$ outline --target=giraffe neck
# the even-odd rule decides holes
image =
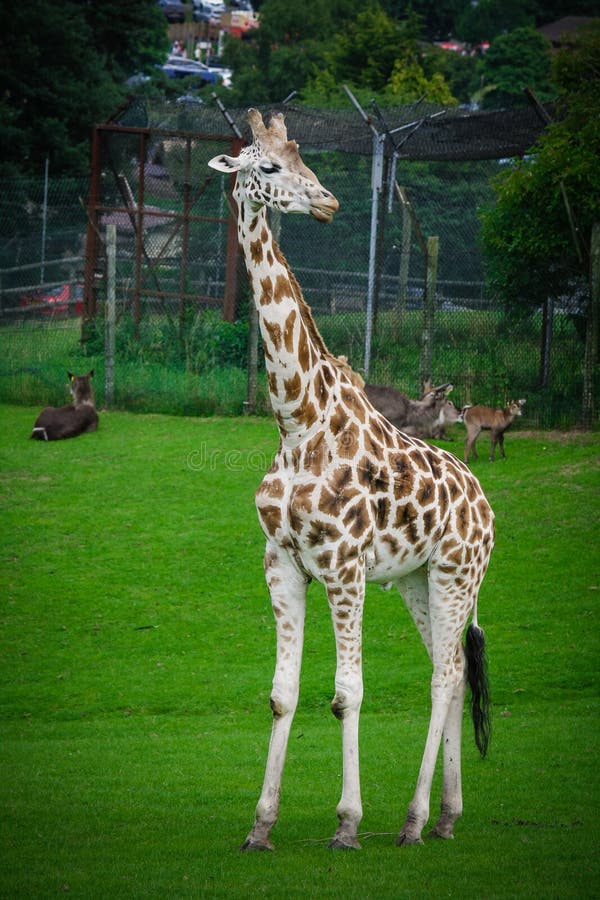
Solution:
[[[315,428],[328,406],[329,393],[335,379],[334,366],[299,286],[269,227],[265,208],[255,211],[243,199],[239,191],[235,195],[239,211],[238,219],[239,239],[243,249],[262,336],[271,403],[283,440],[296,445]]]

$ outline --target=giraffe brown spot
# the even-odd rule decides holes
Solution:
[[[350,545],[345,541],[340,544],[337,552],[336,565],[338,571],[342,565],[351,560],[355,560],[357,558],[359,551],[357,545]]]
[[[270,371],[267,376],[268,380],[269,390],[271,394],[278,395],[278,382],[277,373]]]
[[[343,467],[336,478],[323,488],[319,502],[319,509],[323,512],[334,517],[338,515],[343,508],[357,496],[359,492],[357,488],[353,487],[350,482],[350,478],[351,472],[349,467]]]
[[[272,267],[274,263],[274,257],[272,252],[270,248],[267,250],[266,257],[267,263],[269,267]]]
[[[290,402],[298,399],[302,386],[300,375],[296,372],[290,379],[284,379],[285,399],[286,402]]]
[[[293,334],[295,321],[297,316],[296,310],[292,309],[286,320],[283,332],[285,349],[290,353],[292,353],[294,349],[294,336]]]
[[[457,497],[460,493],[460,487],[456,480],[451,477],[447,477],[446,482],[447,488],[449,493],[450,501],[453,502]]]
[[[306,538],[306,542],[309,547],[313,547],[319,544],[332,543],[336,541],[340,538],[341,534],[337,527],[332,523],[318,520],[314,520],[311,524],[310,530]]]
[[[449,503],[448,492],[443,482],[440,482],[437,486],[437,506],[439,514],[439,520],[442,524],[444,522],[448,511]]]
[[[431,450],[429,450],[426,455],[427,460],[428,459],[432,474],[436,480],[440,479],[442,476],[442,470],[439,457]]]
[[[266,480],[264,480],[258,490],[261,495],[273,498],[280,498],[283,496],[285,488],[283,482],[278,478]]]
[[[302,372],[307,372],[309,369],[309,360],[310,356],[309,347],[309,343],[305,327],[301,327],[299,334],[297,352],[298,363]]]
[[[382,457],[383,453],[383,448],[381,443],[374,438],[370,431],[366,431],[364,438],[364,445],[366,451],[373,454],[378,459]]]
[[[412,461],[413,466],[417,466],[425,472],[429,472],[429,467],[427,461],[422,453],[418,450],[414,450],[410,455],[411,463]]]
[[[349,419],[347,412],[341,405],[336,405],[330,418],[329,423],[330,431],[334,436],[344,429]]]
[[[456,509],[456,516],[458,532],[463,539],[466,539],[470,523],[470,517],[469,508],[466,500],[463,500]]]
[[[405,531],[406,538],[409,543],[414,544],[419,540],[419,534],[417,524],[418,513],[412,502],[398,506],[394,524],[394,529]]]
[[[263,323],[269,337],[269,339],[276,352],[280,351],[282,344],[282,334],[280,325],[277,323],[264,320]]]
[[[403,454],[392,457],[391,466],[394,477],[393,485],[394,497],[399,500],[411,494],[414,483],[414,473],[409,463],[407,456]]]
[[[394,536],[389,534],[381,535],[381,542],[387,544],[389,552],[393,557],[399,555],[400,549],[400,544]]]
[[[322,552],[317,555],[316,560],[317,564],[321,570],[330,570],[333,554],[334,553],[330,550]]]
[[[290,508],[292,508],[297,512],[311,513],[313,509],[313,502],[312,495],[316,487],[316,483],[312,482],[310,483],[297,485],[293,490],[290,501]]]
[[[278,506],[270,505],[261,506],[258,507],[258,512],[265,529],[269,535],[274,536],[277,530],[281,527],[282,519],[281,509]]]
[[[362,425],[367,421],[367,410],[365,402],[357,391],[347,388],[342,391],[342,399],[353,412]]]
[[[273,288],[272,281],[269,275],[264,278],[260,279],[260,287],[261,289],[259,299],[259,305],[266,305],[272,302]]]
[[[454,566],[462,564],[463,558],[463,547],[455,538],[449,537],[442,542],[441,547],[441,551],[445,560]]]
[[[481,523],[484,529],[488,528],[490,524],[490,509],[489,505],[486,500],[482,498],[478,503],[477,506]]]
[[[256,266],[261,263],[263,256],[263,245],[260,239],[250,242],[250,254],[253,262]]]
[[[328,395],[327,389],[320,369],[317,369],[313,382],[313,387],[315,394],[316,400],[321,410],[325,409],[326,405],[327,405]]]
[[[323,370],[323,374],[328,387],[332,387],[335,382],[335,377],[334,372],[331,365],[324,365]]]
[[[295,418],[298,424],[304,424],[308,429],[314,424],[317,419],[318,415],[314,405],[312,402],[307,400],[307,392],[306,390],[302,401],[299,407],[292,411],[291,415]]]
[[[285,297],[293,297],[293,291],[288,280],[284,275],[278,274],[275,281],[274,292],[274,299],[275,303],[280,303]]]
[[[435,498],[435,484],[429,479],[423,479],[417,491],[416,497],[418,502],[421,506],[426,506],[432,503]]]
[[[430,534],[432,529],[436,523],[436,515],[435,510],[426,510],[423,514],[423,528],[426,535]]]
[[[359,448],[359,440],[360,434],[358,424],[352,421],[348,421],[342,433],[338,434],[336,443],[337,443],[338,452],[340,459],[350,460],[354,458],[356,453]]]
[[[390,500],[386,497],[380,497],[373,504],[373,508],[375,523],[378,529],[382,529],[386,527],[390,512]]]
[[[355,538],[362,536],[369,525],[369,520],[367,506],[364,498],[362,498],[348,509],[343,519],[344,524]]]

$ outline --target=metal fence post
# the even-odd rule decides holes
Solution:
[[[116,287],[116,224],[107,224],[106,234],[107,248],[107,275],[106,308],[105,357],[105,404],[108,408],[114,404],[114,377],[115,361]]]

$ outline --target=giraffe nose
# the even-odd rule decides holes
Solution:
[[[318,195],[312,203],[310,211],[311,215],[321,221],[329,222],[339,208],[339,203],[333,194],[322,188]]]

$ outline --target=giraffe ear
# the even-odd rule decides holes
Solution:
[[[241,166],[239,159],[223,154],[211,159],[208,163],[209,167],[221,172],[228,173],[236,172],[240,170]]]

